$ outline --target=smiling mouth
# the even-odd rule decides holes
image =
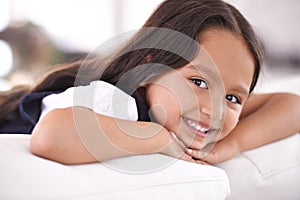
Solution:
[[[200,136],[204,138],[207,136],[210,130],[209,125],[208,125],[204,123],[184,117],[182,117],[182,118],[185,123],[195,134]]]

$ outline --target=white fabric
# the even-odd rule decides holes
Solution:
[[[225,170],[229,177],[232,194],[226,199],[231,200],[280,200],[284,199],[293,200],[300,200],[300,192],[299,188],[300,182],[300,132],[287,138],[246,152],[242,153],[233,159],[218,165],[217,166]]]
[[[97,163],[91,164],[67,166],[35,156],[29,152],[29,145],[30,135],[23,135],[1,134],[0,139],[0,199],[11,200],[30,200],[53,199],[92,200],[107,199],[120,200],[118,199],[144,200],[167,199],[186,199],[191,200],[195,199],[216,200],[224,199],[229,195],[230,191],[228,178],[223,170],[212,166],[207,166],[195,164],[157,154],[150,155],[136,156],[112,160],[103,164]],[[142,168],[147,162],[164,161],[170,163],[156,170],[141,173],[126,173],[127,169]],[[125,171],[116,170],[107,166],[122,167]]]
[[[86,86],[72,87],[61,93],[57,94],[53,94],[45,97],[42,101],[42,111],[40,119],[41,119],[50,111],[54,109],[61,108],[76,106],[81,106],[92,110],[97,113],[122,119],[134,121],[138,119],[137,107],[134,98],[122,91],[116,87],[106,82],[102,81],[95,81]]]
[[[1,134],[0,139],[0,199],[11,200],[15,199],[22,200],[57,199],[91,200],[102,199],[141,199],[145,200],[164,199],[202,199],[209,200],[214,199],[241,200],[279,200],[283,199],[296,200],[300,199],[299,187],[300,183],[300,134],[296,134],[283,140],[243,153],[236,157],[215,167],[198,165],[179,160],[170,162],[170,164],[157,170],[136,174],[124,172],[129,169],[142,169],[145,163],[157,160],[170,161],[171,158],[157,154],[116,159],[102,164],[91,164],[68,166],[60,164],[32,155],[29,151],[29,145],[30,135],[23,135]],[[113,167],[124,170],[114,170]],[[230,181],[231,195],[229,186]],[[229,182],[227,177],[225,171],[229,178]]]

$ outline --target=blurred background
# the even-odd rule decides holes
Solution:
[[[0,90],[6,90],[17,84],[31,84],[43,74],[52,69],[57,63],[68,62],[81,58],[92,51],[103,42],[120,33],[137,29],[142,26],[147,18],[162,0],[42,0],[0,0]],[[251,23],[264,44],[266,52],[266,60],[263,73],[259,82],[257,91],[290,91],[300,94],[300,39],[299,35],[300,27],[300,0],[294,0],[262,0],[258,1],[248,0],[225,0],[237,7]]]

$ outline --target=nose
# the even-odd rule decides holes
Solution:
[[[209,116],[210,119],[212,112],[211,106],[207,107],[209,106],[200,106],[200,109],[201,113],[202,113],[206,115]]]
[[[205,92],[208,93],[204,95],[200,95],[202,96],[198,98],[199,108],[200,112],[205,115],[206,115],[208,119],[211,119],[212,111],[213,107],[212,109],[212,99],[210,95],[209,96],[209,92]]]

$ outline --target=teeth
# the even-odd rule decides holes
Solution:
[[[197,124],[194,122],[188,119],[186,120],[188,124],[188,125],[197,130],[202,132],[206,132],[210,129],[207,129],[203,127],[198,124]]]

